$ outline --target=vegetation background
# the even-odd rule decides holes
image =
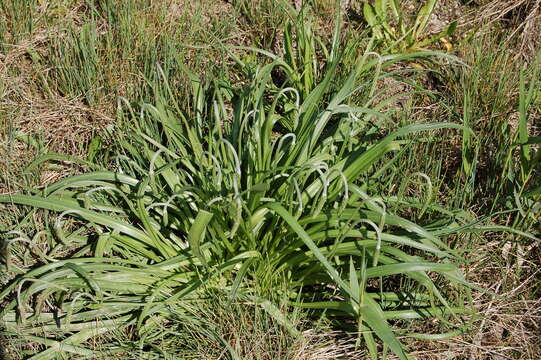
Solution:
[[[541,3],[535,0],[346,1],[206,0],[3,0],[0,4],[0,226],[2,254],[0,305],[1,340],[5,359],[96,358],[305,359],[361,358],[472,359],[538,359],[541,355],[541,224],[541,91],[539,86],[541,53]]]

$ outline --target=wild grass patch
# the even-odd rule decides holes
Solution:
[[[351,5],[320,2],[298,6],[277,2],[196,3],[183,8],[183,1],[165,1],[6,2],[1,9],[2,58],[0,82],[0,115],[9,153],[1,158],[3,193],[0,197],[3,274],[1,319],[5,337],[16,340],[9,353],[24,358],[101,357],[304,359],[429,356],[446,345],[450,355],[478,358],[502,351],[508,356],[534,356],[535,345],[522,347],[510,337],[537,339],[528,329],[537,315],[519,316],[534,306],[538,241],[532,234],[539,222],[538,83],[537,64],[521,65],[511,50],[516,44],[503,37],[452,37],[454,55],[420,49],[415,43],[429,39],[427,19],[439,15],[437,7],[419,15],[414,36],[393,38],[413,46],[390,48],[382,38],[364,36],[384,27],[381,23],[349,25],[344,33],[339,17],[327,22],[321,12],[338,14]],[[18,16],[12,9],[27,6],[29,16]],[[244,46],[251,41],[264,48]],[[495,292],[514,300],[505,302]],[[31,135],[43,128],[43,137]],[[265,25],[250,31],[261,20]]]

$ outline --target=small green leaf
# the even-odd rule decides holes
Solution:
[[[188,234],[188,241],[192,250],[194,255],[198,258],[205,267],[208,267],[207,261],[203,255],[201,251],[201,243],[203,240],[205,235],[206,229],[214,214],[204,210],[200,210],[192,225]]]
[[[87,160],[91,162],[93,161],[100,150],[102,146],[102,138],[99,136],[95,136],[91,141],[88,147],[87,156]]]

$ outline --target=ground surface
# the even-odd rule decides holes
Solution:
[[[210,78],[224,76],[233,81],[242,81],[227,54],[227,46],[236,45],[261,47],[279,53],[284,36],[280,26],[287,20],[287,12],[271,0],[190,1],[178,0],[134,1],[134,8],[119,6],[116,14],[102,14],[97,8],[108,1],[50,0],[29,1],[6,0],[0,4],[0,194],[11,194],[51,183],[70,174],[87,171],[86,167],[64,162],[27,172],[25,168],[37,154],[50,151],[82,158],[93,156],[92,144],[98,144],[104,132],[115,128],[118,98],[122,97],[133,103],[151,100],[153,93],[151,84],[156,76],[155,64],[183,64]],[[532,206],[522,218],[514,212],[493,215],[506,210],[492,205],[494,199],[513,195],[501,186],[505,166],[497,162],[502,158],[500,144],[517,130],[519,115],[520,70],[533,65],[540,50],[541,4],[534,0],[495,0],[491,1],[441,0],[428,24],[425,38],[458,20],[457,32],[445,40],[453,46],[447,49],[445,41],[438,41],[430,46],[457,56],[471,67],[471,73],[458,73],[453,67],[436,69],[438,74],[423,80],[426,87],[439,94],[438,102],[422,96],[403,101],[409,108],[405,122],[450,121],[469,123],[477,134],[475,185],[471,190],[457,172],[463,165],[465,150],[459,137],[451,137],[437,146],[421,148],[411,158],[410,170],[427,172],[436,183],[439,202],[469,211],[477,219],[539,235],[539,207]],[[436,341],[406,340],[407,347],[415,359],[537,359],[541,357],[541,249],[539,242],[505,232],[496,231],[458,240],[456,247],[466,249],[467,266],[463,269],[469,282],[500,296],[474,291],[472,300],[478,314],[472,318],[472,332]],[[281,352],[284,359],[323,359],[336,357],[336,347],[319,345],[342,335],[316,335],[305,343],[283,342],[292,349]],[[331,0],[315,0],[313,10],[317,32],[324,36],[332,33],[335,9]],[[343,3],[347,31],[370,33],[362,17],[362,0]],[[533,138],[541,135],[541,102],[539,98],[529,109],[528,131]],[[10,230],[27,209],[7,207],[0,215],[0,233]],[[246,359],[266,359],[265,336],[239,342],[247,342]],[[181,71],[170,74],[175,95],[181,100],[188,96],[189,83]],[[420,2],[410,1],[404,4],[405,14],[416,14]],[[540,177],[538,163],[527,186],[535,187]],[[422,329],[431,324],[415,323],[412,327]],[[248,53],[236,50],[236,54],[249,60]],[[261,357],[251,357],[250,350],[261,352]],[[246,323],[254,321],[240,311]],[[21,353],[8,351],[7,359]],[[343,354],[351,350],[350,345],[344,345]]]

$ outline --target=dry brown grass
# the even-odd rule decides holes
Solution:
[[[105,89],[96,88],[97,102],[89,104],[82,94],[64,94],[56,87],[55,70],[42,64],[41,59],[46,64],[56,41],[67,42],[66,29],[69,25],[80,29],[87,21],[91,11],[86,2],[82,0],[66,2],[55,0],[40,1],[35,16],[39,19],[33,32],[15,40],[7,33],[5,51],[0,53],[0,155],[0,193],[13,192],[25,166],[38,153],[36,149],[17,139],[17,134],[23,134],[38,139],[43,148],[39,151],[49,151],[81,157],[85,156],[89,141],[114,121],[118,95],[128,97],[130,93],[140,90],[146,80],[141,74],[133,71],[134,67],[142,69],[143,64],[135,64],[136,57],[144,53],[146,44],[137,41],[133,56],[127,57],[122,54],[121,48],[113,48],[114,54],[105,52],[99,55],[104,73],[99,74]],[[151,39],[159,34],[177,36],[179,25],[188,23],[203,29],[225,17],[235,17],[232,5],[221,1],[203,0],[200,5],[184,0],[163,0],[152,2],[151,8],[136,12],[133,16],[141,23],[145,23],[143,38]],[[40,175],[36,181],[42,185],[64,176],[69,167],[63,167]],[[218,56],[209,57],[196,67],[202,73],[223,58]],[[186,47],[183,55],[188,66],[196,66],[192,61],[200,50]],[[221,41],[240,44],[246,36],[240,30],[232,37]],[[110,30],[104,20],[99,20],[98,32],[102,34]],[[0,20],[12,27],[10,20],[0,10]],[[165,18],[157,16],[165,8],[169,9]],[[200,36],[202,40],[205,36],[202,31]]]
[[[497,25],[506,29],[510,30],[509,40],[516,38],[516,56],[524,60],[529,61],[533,58],[541,47],[541,3],[537,0],[489,0],[483,2],[482,6],[477,9],[471,11],[464,16],[464,20],[461,25],[466,28],[479,27],[483,26],[487,30],[491,31],[493,25]]]
[[[205,312],[195,314],[212,326],[212,333],[218,335],[230,345],[229,351],[224,345],[196,330],[194,336],[198,353],[201,359],[210,360],[230,359],[229,354],[231,349],[243,360],[320,360],[343,359],[358,360],[365,359],[367,355],[363,347],[356,348],[354,339],[343,334],[326,328],[310,329],[297,336],[293,336],[266,314],[252,304],[234,303],[227,305],[219,301],[212,304],[209,309],[201,308]],[[294,321],[296,328],[311,328],[310,324],[303,323],[298,319]]]
[[[467,270],[467,278],[472,283],[498,295],[496,296],[476,291],[473,295],[473,303],[477,314],[472,318],[471,332],[458,337],[434,342],[417,341],[410,344],[413,358],[420,360],[533,360],[541,358],[541,300],[539,296],[539,284],[541,280],[541,261],[539,244],[533,244],[526,247],[518,245],[514,238],[509,241],[494,241],[477,248],[471,262],[472,266]]]
[[[81,157],[86,154],[86,146],[92,138],[96,134],[113,122],[112,104],[105,104],[91,108],[83,103],[80,99],[64,97],[58,94],[45,94],[39,84],[40,71],[32,67],[26,60],[27,52],[23,50],[30,46],[37,47],[41,38],[37,38],[30,42],[26,43],[24,47],[16,47],[0,60],[0,78],[6,89],[0,100],[0,110],[6,115],[0,119],[1,126],[0,133],[0,167],[0,193],[5,193],[16,189],[15,183],[20,175],[23,167],[30,162],[39,150],[18,139],[20,135],[25,135],[35,138],[44,151],[49,151]],[[48,184],[64,174],[56,172],[47,174],[38,181],[42,184]]]

